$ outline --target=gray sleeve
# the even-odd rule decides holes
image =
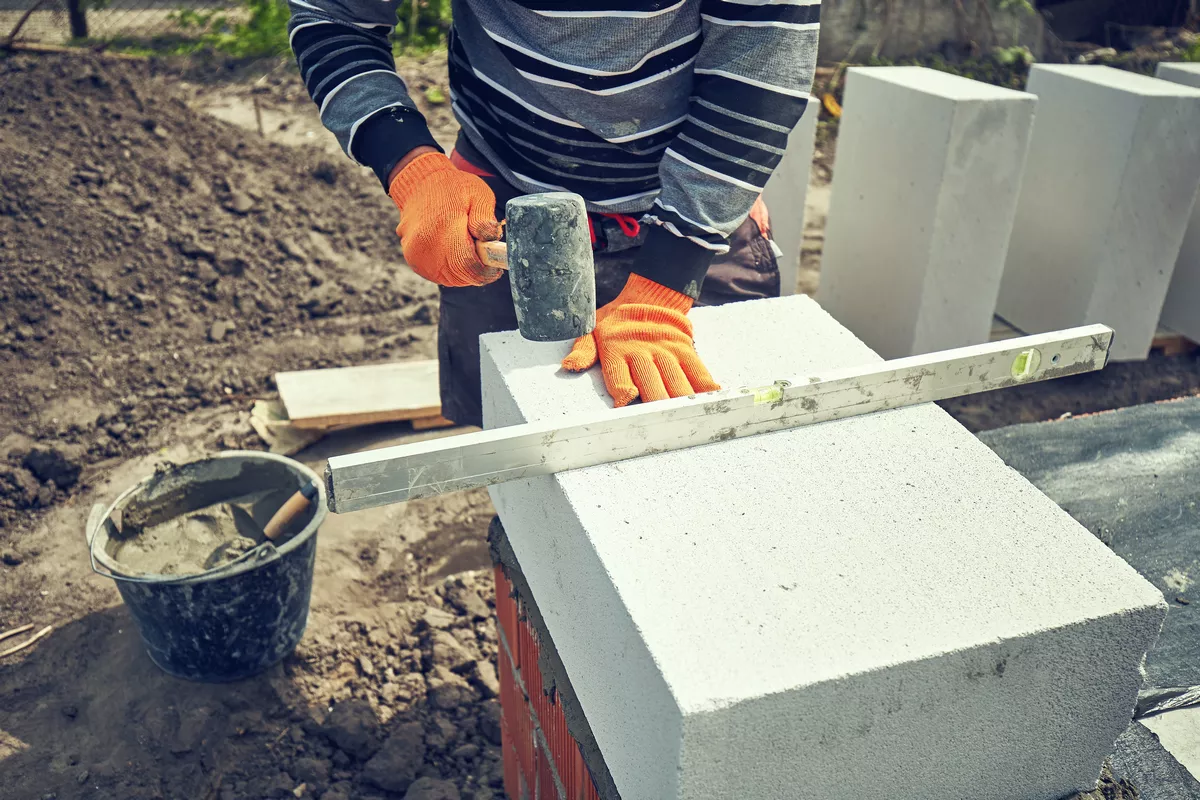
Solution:
[[[701,9],[704,41],[695,64],[695,83],[686,121],[665,154],[660,170],[662,190],[650,213],[650,220],[714,253],[728,252],[727,237],[741,224],[782,157],[789,133],[805,112],[816,64],[820,9],[819,0],[786,0],[782,2],[732,2],[728,0],[704,0]]]
[[[437,146],[395,68],[389,36],[396,22],[396,5],[378,0],[290,0],[289,40],[307,89],[320,110],[321,123],[335,135],[343,150],[359,164],[373,168],[385,183],[387,175],[403,155],[419,145]]]

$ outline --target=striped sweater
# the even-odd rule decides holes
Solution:
[[[712,255],[728,251],[727,237],[743,222],[785,149],[789,133],[805,111],[817,54],[820,0],[452,0],[453,24],[449,44],[449,80],[452,108],[468,141],[509,183],[526,192],[565,190],[582,194],[592,212],[638,214],[653,225],[643,249],[653,254],[650,278],[694,296]],[[327,128],[355,162],[372,168],[383,182],[403,155],[420,145],[437,146],[396,71],[387,38],[396,22],[396,6],[387,0],[291,0],[290,39],[302,76]]]

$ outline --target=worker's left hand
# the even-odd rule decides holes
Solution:
[[[577,339],[572,350],[562,363],[564,369],[579,373],[600,362],[606,387],[616,407],[626,406],[639,396],[645,402],[716,390],[720,388],[701,361],[694,347],[692,324],[686,315],[694,303],[690,297],[632,273],[618,298],[597,310],[596,325],[592,333]]]

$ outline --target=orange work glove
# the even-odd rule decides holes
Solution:
[[[444,154],[433,152],[419,156],[401,170],[390,183],[389,194],[401,212],[401,220],[397,229],[405,259],[417,274],[442,286],[482,286],[497,280],[502,274],[502,270],[486,267],[479,259],[475,249],[475,241],[494,241],[500,239],[501,227],[495,216],[495,195],[480,177],[458,170]]]
[[[718,386],[700,360],[693,343],[693,327],[686,315],[694,303],[690,297],[632,273],[618,298],[596,311],[596,326],[592,333],[576,340],[572,350],[562,363],[564,369],[574,372],[585,371],[600,361],[606,387],[617,407],[623,407],[639,396],[644,402],[717,390]]]

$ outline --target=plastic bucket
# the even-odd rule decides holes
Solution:
[[[123,493],[110,507],[95,506],[87,526],[93,570],[114,579],[154,663],[172,676],[203,682],[224,682],[247,678],[282,660],[298,644],[306,627],[312,584],[317,531],[327,511],[324,484],[309,468],[290,459],[257,451],[233,451],[159,471]],[[292,494],[309,485],[317,486],[317,498],[290,526],[278,547],[265,541],[233,562],[204,572],[184,576],[135,573],[114,557],[122,543],[118,519],[134,503],[147,526],[221,502],[242,503],[261,527]]]

